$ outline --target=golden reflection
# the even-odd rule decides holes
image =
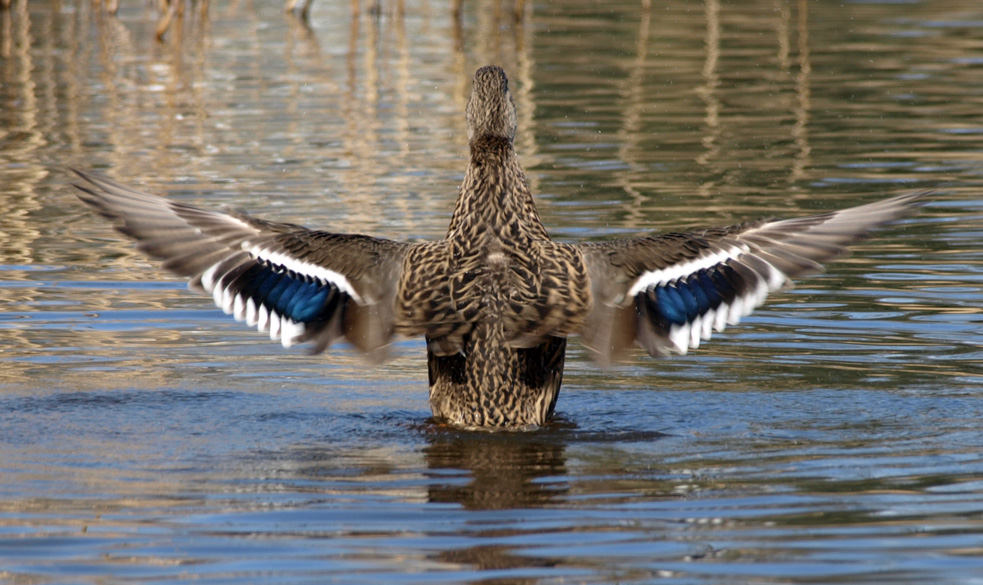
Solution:
[[[3,4],[0,8],[0,56],[5,60],[10,59],[13,52],[13,33],[12,28],[13,24],[13,20],[10,9],[10,4],[9,0],[2,0]],[[26,6],[26,0],[23,0],[23,1]]]
[[[60,32],[58,36],[59,45],[65,47],[57,59],[55,67],[61,71],[52,78],[53,83],[64,88],[64,99],[58,100],[57,109],[62,115],[54,115],[52,122],[59,125],[65,141],[64,148],[72,155],[77,156],[81,154],[84,131],[80,112],[85,82],[88,77],[88,73],[78,66],[84,55],[88,55],[88,49],[83,49],[83,15],[61,22]],[[59,22],[54,17],[52,22]]]
[[[708,165],[716,159],[721,148],[719,144],[721,103],[717,93],[720,82],[718,67],[720,52],[720,5],[718,0],[705,0],[704,5],[706,17],[705,56],[702,72],[704,84],[696,90],[705,103],[705,112],[704,123],[706,127],[706,133],[702,139],[705,152],[697,157],[697,162],[702,165]],[[700,191],[704,196],[711,195],[715,185],[713,181],[706,181],[700,185]]]
[[[366,225],[374,222],[377,217],[377,209],[363,198],[373,190],[375,177],[372,167],[376,160],[374,154],[380,146],[382,139],[378,114],[380,103],[382,76],[379,67],[379,27],[380,19],[371,14],[364,15],[360,12],[353,15],[350,32],[349,52],[346,58],[348,69],[347,99],[343,105],[342,116],[345,126],[342,136],[344,157],[351,164],[337,171],[342,188],[336,195],[343,201],[350,201],[350,219]]]
[[[179,363],[160,359],[158,352],[147,352],[146,347],[162,348],[187,342],[186,333],[164,328],[156,328],[123,334],[111,329],[99,329],[106,326],[104,316],[111,318],[115,308],[103,314],[90,311],[73,323],[62,323],[60,329],[48,320],[41,331],[35,330],[36,320],[32,318],[0,329],[0,341],[7,349],[1,352],[4,359],[0,360],[0,380],[16,388],[50,391],[72,390],[76,391],[143,388],[148,389],[162,388],[171,385],[177,387],[188,380]],[[78,352],[78,347],[86,347],[84,354]]]
[[[47,83],[39,83],[35,76],[40,72],[50,75],[52,72],[46,61],[39,62],[34,58],[33,45],[38,42],[48,45],[55,43],[53,38],[36,39],[31,27],[38,26],[50,31],[50,21],[45,19],[38,23],[32,19],[26,0],[22,0],[12,4],[3,14],[4,25],[12,33],[4,50],[11,57],[1,64],[5,89],[15,107],[6,107],[2,117],[4,124],[0,129],[1,159],[5,162],[0,169],[0,178],[3,184],[3,209],[0,218],[0,263],[11,265],[30,265],[35,255],[36,242],[42,237],[41,228],[31,219],[40,212],[41,206],[34,195],[35,189],[49,176],[49,169],[34,157],[36,153],[50,147],[48,137],[54,127],[54,87]]]
[[[285,12],[290,13],[295,13],[301,18],[295,19],[299,23],[303,26],[307,26],[310,10],[313,0],[286,0],[285,7]],[[353,0],[352,3],[353,10],[357,8],[357,0]]]
[[[346,87],[348,100],[353,99],[358,88],[358,65],[357,60],[359,41],[361,34],[361,18],[353,17],[350,19],[346,58],[345,60],[347,67],[347,83]]]
[[[532,6],[518,3],[510,5],[506,0],[483,0],[467,5],[468,11],[455,4],[453,16],[459,38],[455,43],[457,52],[467,55],[470,62],[458,73],[466,78],[463,83],[459,82],[462,96],[466,96],[473,70],[485,64],[496,64],[510,73],[510,78],[525,81],[533,71],[532,40],[531,22],[534,18]]]
[[[621,125],[618,132],[619,158],[630,166],[628,173],[619,174],[622,189],[630,196],[626,204],[626,223],[637,224],[643,220],[641,210],[647,199],[634,184],[634,178],[647,174],[637,155],[642,152],[641,142],[644,136],[642,118],[648,105],[644,85],[648,70],[648,48],[650,43],[651,3],[647,0],[642,2],[635,48],[635,55],[620,93],[625,102]]]
[[[515,141],[518,153],[527,168],[536,166],[541,162],[535,129],[536,104],[534,98],[535,78],[534,30],[531,23],[534,17],[532,4],[526,4],[520,0],[510,5],[507,0],[483,0],[466,6],[472,10],[465,12],[461,3],[455,2],[452,7],[454,34],[456,84],[453,93],[459,112],[464,112],[474,70],[486,64],[493,64],[503,67],[515,83],[511,88],[516,104],[518,118],[518,131]],[[535,173],[527,173],[527,178],[533,193],[539,192],[539,176]],[[466,24],[472,17],[474,21],[473,27]],[[463,170],[464,160],[463,155],[459,164]],[[460,124],[456,132],[462,134]]]
[[[526,160],[530,161],[528,166],[536,165],[537,146],[535,136],[533,132],[535,115],[534,88],[534,75],[535,63],[532,48],[533,41],[530,20],[532,16],[532,7],[520,8],[520,0],[516,6],[512,27],[515,47],[513,76],[519,83],[513,94],[517,105],[518,127],[522,130],[517,137],[517,149]],[[533,192],[537,192],[534,185]]]
[[[158,13],[158,18],[155,30],[155,36],[158,41],[163,41],[167,32],[176,21],[174,37],[180,38],[186,25],[185,16],[186,12],[190,13],[194,21],[192,25],[196,24],[200,25],[208,20],[209,0],[195,0],[191,8],[186,8],[186,0],[157,0],[156,4]],[[112,8],[109,12],[114,15],[117,0],[110,0]]]
[[[807,170],[811,162],[810,156],[811,150],[809,143],[809,129],[811,105],[810,83],[811,69],[809,46],[809,37],[808,4],[807,0],[799,0],[798,5],[797,35],[798,41],[798,72],[795,77],[795,89],[797,105],[794,109],[795,123],[792,129],[792,135],[798,151],[794,156],[794,161],[791,171],[790,181],[794,183],[805,179]]]
[[[392,81],[393,103],[393,111],[392,124],[395,129],[392,133],[395,144],[393,150],[395,155],[393,159],[398,168],[410,170],[413,166],[410,150],[413,138],[413,130],[410,122],[412,118],[412,104],[411,97],[413,78],[411,53],[406,28],[405,8],[399,0],[397,8],[388,22],[390,35],[394,38],[395,51],[393,56],[388,59],[393,63]],[[407,197],[397,197],[393,203],[403,217],[411,217],[413,202]],[[415,186],[407,174],[402,174],[394,184],[399,185],[404,193],[413,190]]]
[[[285,58],[292,74],[296,75],[301,72],[294,68],[293,55],[298,52],[308,59],[317,58],[323,58],[321,47],[316,32],[306,19],[286,19],[288,31],[286,42]]]

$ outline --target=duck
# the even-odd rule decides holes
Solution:
[[[552,420],[562,380],[568,338],[576,336],[598,364],[609,365],[637,345],[654,357],[686,353],[748,315],[772,293],[790,287],[792,278],[822,271],[824,265],[874,229],[905,216],[921,203],[927,191],[906,193],[848,209],[786,219],[762,219],[729,226],[586,243],[565,243],[552,240],[541,220],[515,148],[516,108],[504,70],[493,65],[477,69],[465,113],[470,157],[444,239],[412,244],[369,235],[340,233],[262,219],[237,211],[211,211],[137,190],[98,173],[74,168],[76,195],[135,241],[137,250],[161,262],[162,269],[189,279],[188,287],[211,295],[219,309],[289,347],[305,342],[317,354],[342,338],[374,362],[385,360],[396,337],[426,339],[430,406],[434,422],[467,429],[506,430],[541,428]]]

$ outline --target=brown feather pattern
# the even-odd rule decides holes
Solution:
[[[216,213],[144,193],[93,173],[79,171],[78,196],[114,222],[118,230],[136,240],[139,251],[162,261],[165,269],[190,279],[189,286],[210,292],[220,308],[288,345],[308,341],[318,353],[342,336],[373,359],[383,359],[394,334],[427,338],[431,407],[436,420],[468,428],[522,428],[545,424],[552,416],[561,382],[567,336],[578,334],[600,363],[610,363],[636,342],[654,356],[687,351],[760,305],[768,294],[791,284],[789,278],[822,270],[822,263],[845,252],[846,246],[878,226],[904,216],[926,193],[906,194],[859,207],[802,218],[758,221],[729,227],[581,245],[552,242],[542,224],[513,144],[516,127],[515,109],[505,73],[495,66],[478,69],[466,113],[471,152],[468,166],[445,240],[410,245],[370,236],[332,233],[258,219],[243,213]]]

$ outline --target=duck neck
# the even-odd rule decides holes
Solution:
[[[470,159],[465,178],[462,184],[448,233],[448,239],[467,233],[495,233],[500,239],[515,240],[530,238],[548,239],[548,235],[540,219],[511,139],[493,136],[481,136],[473,139],[470,144]]]

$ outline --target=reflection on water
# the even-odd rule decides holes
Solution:
[[[557,497],[566,494],[564,445],[560,440],[535,434],[519,437],[498,434],[450,433],[444,436],[434,436],[423,451],[428,467],[435,471],[428,498],[431,502],[461,504],[465,509],[486,510],[538,507],[548,504]],[[448,470],[455,470],[449,477],[444,476]]]
[[[983,363],[983,198],[983,96],[978,89],[983,13],[975,2],[692,2],[412,3],[352,13],[350,3],[313,3],[309,26],[282,14],[282,2],[212,4],[206,18],[189,14],[155,42],[156,12],[124,2],[115,18],[91,2],[12,1],[0,14],[0,339],[0,577],[26,583],[133,581],[422,583],[795,582],[974,582],[983,571],[981,546]],[[509,71],[520,117],[517,144],[547,225],[559,239],[592,239],[844,207],[910,188],[940,187],[940,194],[918,215],[858,246],[854,255],[774,299],[743,324],[689,356],[657,361],[638,355],[611,370],[597,371],[573,339],[556,425],[527,435],[464,433],[429,424],[422,342],[401,341],[390,364],[370,368],[344,346],[317,358],[268,343],[147,262],[72,199],[63,165],[101,169],[140,187],[210,208],[232,205],[274,219],[408,240],[442,237],[462,174],[467,146],[462,115],[473,69],[491,62]]]

